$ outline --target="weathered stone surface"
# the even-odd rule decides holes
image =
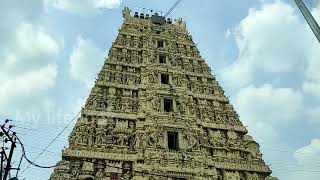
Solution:
[[[271,172],[262,159],[258,144],[248,135],[237,114],[213,75],[211,75],[211,70],[201,57],[198,50],[186,28],[186,23],[180,18],[172,24],[155,24],[149,19],[131,16],[129,8],[125,8],[123,12],[124,22],[115,41],[110,50],[108,56],[81,114],[69,138],[69,146],[63,153],[62,160],[50,178],[56,180],[91,179],[106,180],[114,179],[159,180],[166,179],[211,180],[262,180],[269,176]]]

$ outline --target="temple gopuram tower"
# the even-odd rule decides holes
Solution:
[[[63,151],[62,159],[51,176],[51,180],[179,180],[257,180],[274,179],[269,176],[272,172],[263,160],[259,148],[259,144],[253,140],[239,119],[238,115],[225,95],[223,90],[211,72],[210,68],[201,56],[196,46],[186,28],[186,23],[180,18],[174,21],[155,14],[151,16],[137,13],[131,16],[129,8],[124,8],[123,13],[124,21],[106,59],[78,120],[69,138],[69,147]]]

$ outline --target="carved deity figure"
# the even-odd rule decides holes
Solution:
[[[151,108],[152,108],[156,111],[160,111],[160,100],[159,95],[155,92],[157,91],[155,91],[151,93],[149,99],[151,102]]]
[[[245,175],[246,173],[247,180],[259,180],[259,177],[257,173],[252,173],[246,172]]]
[[[227,134],[228,140],[227,141],[230,147],[231,146],[235,146],[237,143],[237,133],[231,130],[232,131],[228,131]]]
[[[240,180],[240,175],[238,171],[233,172],[229,171],[224,171],[223,174],[223,180]]]
[[[157,142],[156,134],[153,130],[152,133],[151,131],[148,138],[148,142],[147,140],[149,146],[154,147],[155,147]]]
[[[256,159],[260,159],[262,158],[262,154],[260,152],[259,148],[260,148],[259,144],[254,141],[249,141],[251,142],[247,143],[247,147],[250,152],[251,158]]]
[[[125,7],[122,11],[123,16],[127,21],[131,16],[130,17],[131,10],[127,7]]]
[[[86,141],[88,145],[88,147],[92,147],[94,143],[95,135],[95,124],[93,123],[91,123],[90,127],[88,127],[86,128],[87,132],[84,138],[88,139]]]
[[[89,161],[84,161],[82,166],[82,170],[85,171],[92,171],[93,173],[94,169],[94,163],[88,162]]]
[[[114,107],[116,111],[121,111],[123,108],[123,101],[121,97],[117,97],[115,101]]]
[[[104,131],[104,127],[98,127],[96,131],[96,135],[95,144],[104,144],[105,142],[105,137],[104,139],[105,132]]]
[[[138,148],[142,147],[142,143],[141,143],[143,139],[143,134],[141,132],[137,132],[136,134],[135,132],[134,148],[135,149],[140,149]]]
[[[113,137],[115,137],[116,141],[115,143],[120,146],[128,146],[128,140],[129,136],[126,134],[117,134]]]
[[[197,150],[199,147],[199,141],[196,136],[196,132],[194,131],[186,131],[185,134],[185,138],[187,142],[187,150],[191,151],[193,150]]]
[[[215,114],[215,121],[218,123],[222,123],[223,121],[223,119],[221,113],[217,112]]]
[[[104,174],[104,169],[102,169],[100,168],[97,172],[95,177],[99,179],[104,177],[105,173]]]
[[[59,162],[58,165],[57,169],[65,171],[68,171],[69,170],[70,162],[65,160],[63,160]]]

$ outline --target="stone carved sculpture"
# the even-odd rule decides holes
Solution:
[[[262,159],[258,144],[247,133],[234,109],[213,75],[209,66],[204,61],[186,28],[186,22],[179,18],[172,24],[165,23],[161,25],[153,23],[152,19],[145,14],[136,14],[132,16],[130,8],[125,7],[122,12],[124,20],[116,40],[112,45],[102,69],[89,96],[79,119],[69,138],[69,147],[65,150],[61,161],[50,178],[54,180],[67,180],[91,178],[100,180],[111,179],[135,179],[139,180],[156,179],[174,179],[181,178],[191,180],[254,180],[267,178],[271,172]],[[161,76],[164,72],[170,76],[170,86],[161,86]],[[173,99],[169,112],[164,113],[164,98]],[[166,54],[166,63],[159,63],[158,58],[159,54]],[[164,47],[158,48],[162,41]]]
[[[130,17],[131,10],[127,7],[125,7],[122,12],[123,16],[125,19],[125,20],[129,20],[131,16]]]
[[[94,169],[94,163],[88,162],[89,161],[84,161],[82,167],[82,171],[92,171],[93,173]]]

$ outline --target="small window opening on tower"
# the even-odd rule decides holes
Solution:
[[[140,118],[140,120],[139,118],[140,122],[145,122],[145,118]]]
[[[216,151],[214,149],[210,149],[209,151],[211,156],[212,156],[216,155]]]
[[[114,180],[118,180],[118,174],[116,173],[111,173],[111,177],[110,175],[111,178],[109,179]]]
[[[161,32],[160,31],[156,31],[156,34],[161,34]]]
[[[93,180],[93,178],[89,177],[87,178],[83,179],[85,180]]]
[[[161,84],[169,84],[169,75],[167,74],[161,74]]]
[[[160,41],[157,41],[157,47],[160,48],[164,47],[164,42],[162,40],[158,40]]]
[[[159,55],[159,63],[165,64],[166,62],[166,56],[164,55]]]
[[[173,101],[170,99],[164,99],[164,111],[167,112],[172,112],[173,110]]]
[[[172,150],[177,150],[179,149],[178,138],[178,132],[167,132],[168,138],[168,148]]]

